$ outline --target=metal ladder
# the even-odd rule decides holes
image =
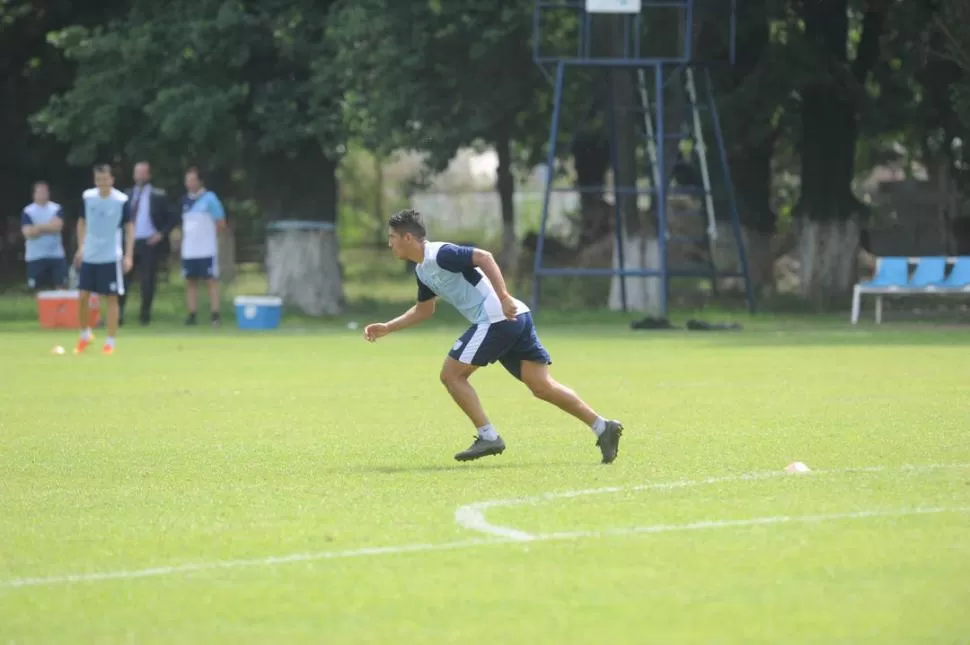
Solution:
[[[696,243],[704,243],[707,249],[712,286],[715,292],[717,290],[714,259],[714,247],[718,235],[716,215],[706,144],[700,114],[700,110],[693,70],[689,66],[683,70],[684,75],[683,82],[688,99],[692,131],[686,138],[690,138],[697,155],[703,193],[703,212],[706,217],[706,228],[704,237],[678,237],[671,234],[668,226],[663,233],[668,241]],[[651,164],[653,186],[658,186],[662,180],[662,169],[659,168],[657,156],[657,139],[653,119],[653,112],[647,88],[647,82],[644,69],[637,70],[639,96],[641,103],[646,139],[646,152]],[[671,211],[667,209],[667,217],[671,217]]]

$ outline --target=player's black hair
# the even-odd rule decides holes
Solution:
[[[32,183],[32,190],[35,191],[38,187],[43,186],[48,187],[46,188],[50,189],[50,187],[49,183],[45,180],[39,180]]]
[[[110,164],[99,163],[99,164],[94,165],[93,170],[94,173],[106,173],[113,176],[113,170]]]
[[[206,177],[202,170],[197,166],[191,166],[186,169],[186,175],[190,173],[195,175],[201,184],[204,186],[206,185]]]
[[[397,233],[402,234],[409,233],[419,239],[425,239],[427,232],[421,214],[412,209],[405,209],[393,214],[389,220],[389,227]]]

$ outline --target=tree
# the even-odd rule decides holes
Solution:
[[[970,155],[968,151],[970,138],[970,7],[959,0],[941,0],[940,12],[935,16],[937,41],[942,41],[944,60],[951,70],[949,84],[937,83],[937,90],[944,86],[950,99],[947,125],[943,129],[942,146],[944,154],[949,161],[948,174],[954,177],[963,194],[962,204],[953,203],[954,211],[950,214],[958,253],[965,253],[970,247],[970,170]]]
[[[804,60],[812,64],[811,73],[799,89],[801,100],[801,156],[802,166],[801,197],[797,207],[800,283],[802,295],[814,300],[848,291],[854,281],[859,241],[859,221],[866,211],[851,190],[859,130],[858,121],[859,105],[867,100],[866,82],[880,55],[880,41],[892,0],[868,0],[862,19],[862,25],[855,57],[850,60],[848,56],[849,28],[849,0],[801,0],[801,15],[804,22],[804,51],[811,55]]]
[[[47,33],[73,24],[94,25],[106,14],[122,10],[127,3],[123,0],[110,0],[96,6],[64,0],[10,0],[0,3],[0,104],[0,147],[5,152],[0,157],[0,213],[5,213],[0,218],[0,275],[6,277],[19,276],[23,266],[17,259],[19,248],[9,243],[18,237],[19,221],[15,216],[29,199],[31,183],[42,179],[50,182],[53,199],[62,203],[67,214],[73,214],[81,192],[90,182],[90,172],[63,164],[68,146],[54,140],[35,134],[28,126],[29,116],[45,105],[50,95],[67,90],[74,78],[74,66],[55,48],[47,43]]]
[[[945,54],[949,60],[956,64],[964,73],[955,83],[952,89],[955,110],[965,127],[970,129],[970,5],[960,0],[941,0],[940,12],[934,17],[936,25],[943,36]]]
[[[736,63],[728,74],[715,74],[714,78],[720,95],[719,105],[740,218],[744,231],[751,278],[756,289],[772,288],[774,281],[774,256],[771,239],[776,232],[778,216],[773,207],[772,162],[778,142],[791,134],[795,106],[791,105],[791,59],[785,39],[788,27],[787,2],[776,0],[754,0],[739,4]],[[722,51],[716,55],[724,60],[728,52]]]
[[[965,77],[958,64],[942,53],[946,45],[946,31],[936,25],[946,14],[936,2],[928,1],[898,4],[891,13],[883,44],[885,54],[874,69],[871,81],[876,97],[861,120],[864,145],[859,153],[875,151],[882,157],[898,158],[899,143],[904,147],[904,163],[918,162],[927,170],[929,183],[940,197],[937,214],[940,225],[940,252],[953,253],[953,235],[958,214],[953,196],[961,182],[966,185],[967,169],[961,167],[961,144],[970,132],[957,113],[958,105],[954,91]]]
[[[517,147],[528,164],[537,162],[545,137],[548,104],[536,95],[546,91],[530,54],[532,0],[498,3],[463,0],[406,3],[387,0],[364,0],[342,5],[330,26],[330,35],[339,45],[337,59],[318,64],[318,76],[332,79],[322,85],[341,84],[347,88],[346,107],[358,134],[376,149],[409,148],[426,152],[428,164],[434,170],[443,170],[459,148],[481,141],[494,148],[498,157],[496,189],[500,197],[503,228],[501,263],[509,270],[515,269],[518,247],[515,234],[514,171]]]
[[[324,36],[328,5],[307,0],[269,0],[257,3],[222,0],[176,0],[166,3],[136,0],[128,14],[94,29],[76,26],[51,35],[52,40],[80,70],[72,88],[55,96],[34,120],[38,128],[71,145],[70,162],[83,165],[107,158],[116,161],[149,158],[170,178],[191,163],[243,177],[243,190],[250,193],[268,219],[334,222],[336,214],[336,169],[342,134],[339,119],[306,116],[333,113],[340,89],[311,86],[310,61],[330,53]],[[271,290],[310,315],[339,313],[343,303],[334,232],[288,230],[271,237],[266,260]]]

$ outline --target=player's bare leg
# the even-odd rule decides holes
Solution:
[[[450,357],[447,357],[440,373],[441,381],[453,399],[475,426],[477,430],[476,439],[469,448],[455,455],[456,460],[467,461],[490,455],[501,454],[505,448],[504,442],[491,425],[476,392],[469,382],[469,377],[477,370],[476,366],[462,363]]]
[[[112,353],[114,349],[115,339],[119,327],[120,317],[120,312],[119,299],[117,295],[106,295],[107,307],[107,318],[106,322],[107,336],[104,347],[104,353]]]
[[[441,381],[456,403],[474,424],[476,428],[489,424],[488,419],[478,396],[468,379],[477,370],[477,366],[464,364],[450,357],[447,357],[441,371],[440,376]]]
[[[186,305],[189,313],[185,323],[187,325],[196,325],[196,314],[198,306],[198,281],[195,279],[187,279],[185,284],[186,294]]]
[[[531,361],[521,361],[521,379],[537,398],[550,403],[587,424],[597,436],[597,445],[601,450],[603,463],[612,463],[617,456],[619,439],[622,434],[623,426],[618,421],[605,419],[598,414],[571,389],[552,378],[548,365]]]
[[[555,405],[564,411],[591,426],[599,416],[595,411],[591,408],[571,389],[552,378],[548,365],[529,361],[522,361],[521,370],[521,377],[523,382],[537,398]]]
[[[74,351],[77,354],[83,352],[93,339],[93,333],[89,326],[90,318],[90,303],[91,293],[87,291],[80,291],[78,304],[79,318],[80,336]]]
[[[220,326],[220,290],[219,281],[215,279],[207,280],[208,293],[211,313],[211,321],[213,326]]]

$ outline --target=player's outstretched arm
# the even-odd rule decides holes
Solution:
[[[363,336],[366,341],[373,342],[386,335],[418,324],[432,317],[436,308],[435,299],[428,299],[417,303],[398,317],[384,323],[374,323],[367,325],[364,329]]]

